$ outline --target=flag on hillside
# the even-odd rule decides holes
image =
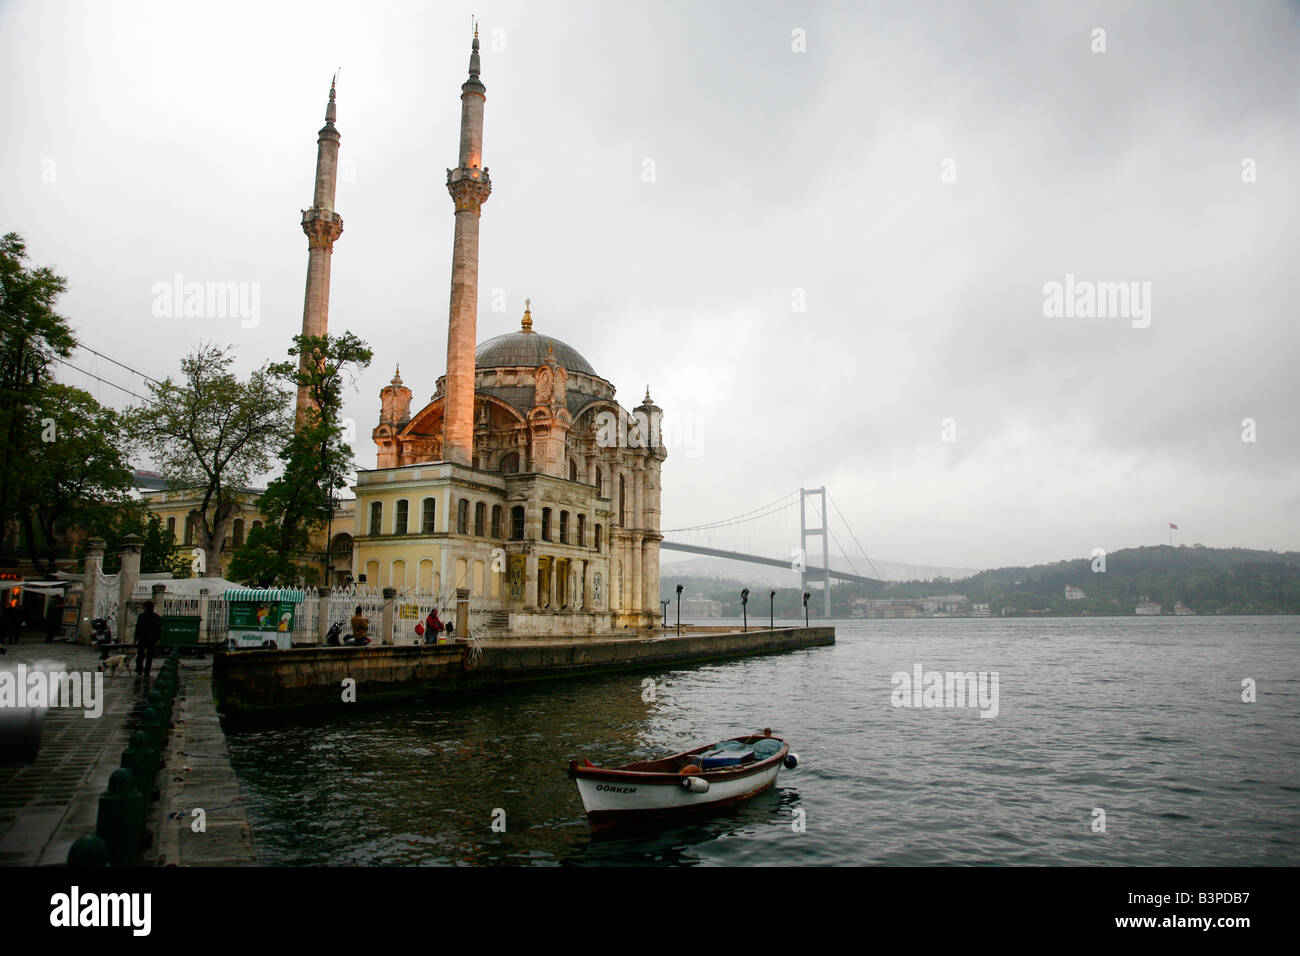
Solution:
[[[1174,530],[1178,530],[1178,526],[1176,524],[1170,523],[1169,525],[1169,529]]]

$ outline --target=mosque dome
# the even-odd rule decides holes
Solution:
[[[476,351],[475,364],[477,368],[524,367],[538,367],[544,364],[548,355],[553,351],[556,362],[570,372],[576,372],[598,377],[590,364],[576,349],[558,339],[532,331],[532,320],[530,312],[526,307],[520,330],[494,337],[479,344]]]

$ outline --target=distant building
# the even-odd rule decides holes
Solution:
[[[1066,586],[1065,591],[1065,596],[1066,600],[1080,600],[1084,599],[1085,595],[1083,590],[1075,587]]]
[[[1174,614],[1179,616],[1194,615],[1196,612],[1191,609],[1180,601],[1176,603],[1174,610]]]
[[[910,604],[887,604],[872,607],[867,613],[867,617],[875,619],[887,619],[914,618],[918,616],[918,611],[916,607]]]
[[[1157,616],[1162,614],[1162,605],[1158,603],[1147,601],[1144,602],[1135,607],[1135,614],[1145,616]]]
[[[976,603],[972,605],[971,614],[972,617],[992,617],[992,612],[988,603]]]
[[[705,598],[698,594],[688,598],[683,598],[681,602],[681,613],[684,618],[703,619],[714,619],[722,617],[723,604],[719,601]]]

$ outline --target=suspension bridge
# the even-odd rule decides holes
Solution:
[[[764,506],[724,520],[689,527],[666,529],[659,548],[794,570],[800,573],[802,591],[808,594],[810,581],[821,581],[825,615],[831,614],[831,579],[873,584],[882,580],[834,499],[824,486],[816,489],[799,488]],[[828,504],[832,507],[872,576],[860,573],[849,550],[843,546],[831,526]],[[830,568],[830,547],[832,540],[851,569],[851,573]],[[811,565],[810,541],[820,544],[821,565]],[[771,553],[773,541],[790,543],[786,551],[774,557]]]

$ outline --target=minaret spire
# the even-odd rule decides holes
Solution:
[[[472,43],[468,78],[462,86],[462,109],[458,168],[447,170],[447,187],[455,206],[455,227],[450,296],[442,459],[466,465],[473,463],[473,415],[478,279],[478,245],[481,208],[492,190],[488,169],[482,166],[482,141],[485,88],[480,79],[480,55],[476,24]]]
[[[309,259],[306,284],[302,330],[304,336],[322,336],[327,334],[330,273],[333,245],[343,232],[343,221],[334,209],[340,135],[334,124],[336,116],[336,74],[332,80],[325,115],[325,124],[318,133],[318,149],[313,206],[302,213],[302,228],[308,239]],[[300,424],[310,401],[305,387],[299,387],[296,408],[296,422]]]

